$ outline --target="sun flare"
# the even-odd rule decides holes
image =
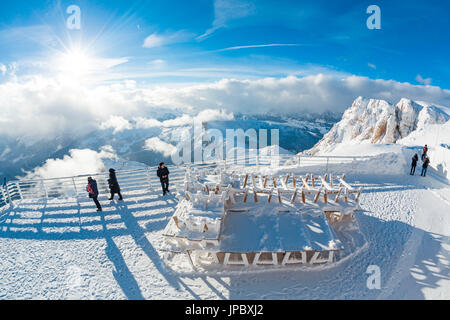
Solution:
[[[62,72],[69,75],[85,75],[90,73],[94,67],[93,60],[88,54],[79,50],[74,50],[69,52],[61,54],[58,59],[57,68]]]

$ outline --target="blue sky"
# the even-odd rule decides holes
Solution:
[[[55,57],[59,54],[66,55],[75,50],[81,51],[95,63],[105,65],[103,69],[96,71],[100,81],[113,82],[131,78],[139,83],[194,83],[219,80],[223,78],[254,79],[269,77],[301,76],[320,73],[348,74],[415,84],[429,84],[446,89],[450,88],[448,16],[450,5],[447,1],[280,1],[203,0],[187,1],[176,0],[136,1],[132,0],[84,1],[25,0],[17,1],[4,0],[1,4],[0,17],[0,82],[7,81],[10,77],[31,74],[51,75],[58,63]],[[366,26],[366,8],[373,3],[381,8],[381,30],[369,30]],[[81,30],[68,30],[64,25],[69,15],[65,12],[68,5],[78,5],[81,10]]]

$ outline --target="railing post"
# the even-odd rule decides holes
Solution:
[[[21,200],[23,200],[23,197],[19,182],[16,182],[15,185],[17,189]]]
[[[47,200],[48,198],[48,194],[46,186],[44,180],[41,180],[42,186],[45,193],[45,196]]]
[[[75,192],[76,198],[78,195],[78,193],[74,177],[72,177],[72,181]]]
[[[2,192],[2,196],[4,204],[6,205],[8,202],[7,195],[6,197],[5,191],[3,186],[0,186]]]
[[[150,169],[148,166],[145,170],[149,186],[150,191],[154,190],[153,189],[151,181]]]
[[[12,204],[12,200],[9,190],[9,186],[7,183],[6,188],[6,190],[9,202],[9,204]]]

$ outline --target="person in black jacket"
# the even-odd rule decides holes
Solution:
[[[426,175],[427,168],[430,162],[430,161],[429,157],[426,156],[423,162],[421,176],[425,177]]]
[[[86,190],[89,194],[89,198],[93,199],[93,200],[97,207],[97,211],[100,212],[102,211],[102,208],[98,200],[98,197],[99,193],[96,180],[95,180],[91,177],[89,177],[88,180],[88,185],[86,186]]]
[[[109,199],[109,200],[113,200],[114,199],[114,195],[117,193],[119,197],[119,201],[121,201],[124,199],[123,198],[120,191],[120,187],[118,183],[115,171],[113,168],[109,169],[109,177],[108,182],[110,190],[111,196]]]
[[[417,164],[419,157],[418,159],[418,155],[417,153],[413,156],[411,166],[410,175],[414,175],[415,173],[415,171]]]
[[[160,179],[163,191],[163,195],[166,195],[166,193],[170,192],[168,188],[169,186],[169,175],[170,173],[168,169],[163,162],[161,162],[157,170],[157,175]]]

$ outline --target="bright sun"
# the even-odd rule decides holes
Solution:
[[[79,76],[88,74],[94,66],[93,61],[86,53],[77,50],[73,50],[73,51],[61,54],[58,58],[58,62],[57,65],[59,70],[64,73],[71,76]]]

